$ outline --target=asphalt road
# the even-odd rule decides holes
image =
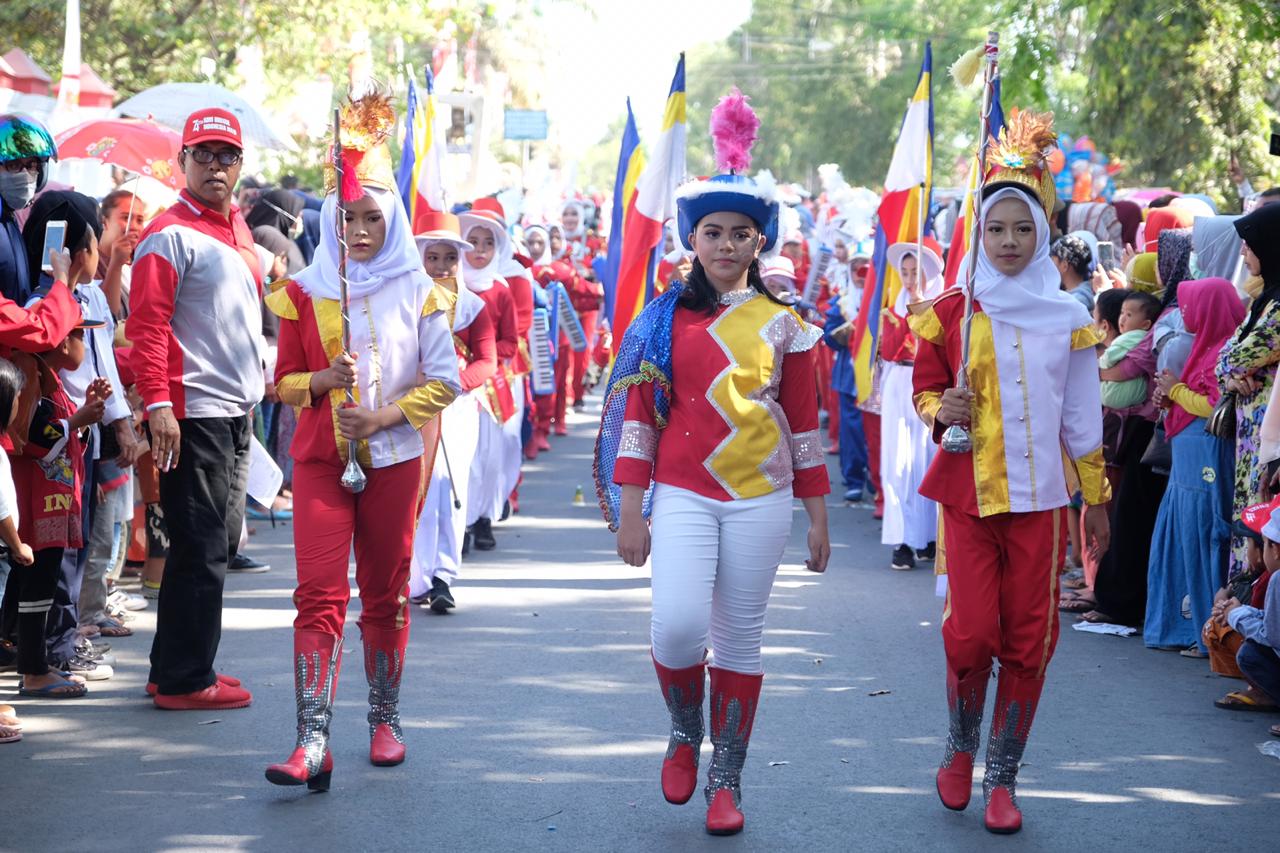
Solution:
[[[456,590],[459,609],[444,618],[416,611],[401,702],[410,757],[400,768],[374,768],[367,763],[366,691],[353,612],[333,729],[334,784],[327,795],[271,786],[262,777],[265,764],[285,758],[294,743],[291,662],[292,528],[258,524],[249,552],[273,565],[271,573],[229,579],[219,669],[243,678],[255,697],[251,709],[216,713],[161,712],[142,695],[154,610],[132,622],[138,636],[114,642],[118,674],[80,701],[17,702],[15,676],[0,674],[0,700],[17,704],[28,728],[23,743],[0,746],[0,850],[93,850],[794,851],[1034,851],[1276,849],[1280,763],[1256,750],[1274,717],[1218,711],[1211,701],[1236,684],[1209,675],[1206,663],[1144,649],[1139,641],[1064,631],[1020,778],[1026,830],[1002,839],[982,830],[980,795],[963,815],[944,811],[932,788],[946,727],[939,607],[930,570],[894,573],[869,511],[832,504],[833,565],[824,577],[803,571],[804,514],[797,508],[792,543],[774,589],[765,641],[766,680],[744,779],[745,834],[725,840],[704,835],[702,797],[681,808],[663,802],[657,778],[668,725],[648,656],[648,572],[621,565],[593,502],[590,475],[594,422],[583,414],[554,450],[526,469],[521,514],[497,526],[498,550],[468,563]],[[579,484],[588,505],[572,505]]]

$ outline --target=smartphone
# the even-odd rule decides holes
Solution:
[[[1280,133],[1272,132],[1270,139],[1270,143],[1269,152],[1272,156],[1276,156],[1280,157]]]
[[[1100,241],[1098,244],[1098,262],[1100,267],[1106,270],[1115,270],[1117,266],[1113,243],[1108,241]]]
[[[52,269],[50,258],[50,251],[60,252],[64,249],[67,224],[66,220],[56,220],[47,222],[41,258],[41,270],[51,275]]]

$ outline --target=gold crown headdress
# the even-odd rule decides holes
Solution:
[[[1057,136],[1053,126],[1054,117],[1052,113],[1039,114],[1023,110],[1013,109],[1004,128],[988,150],[986,161],[986,188],[1001,184],[1018,184],[1032,191],[1041,202],[1047,216],[1051,217],[1057,201],[1055,182],[1047,161],[1048,154],[1057,146]]]
[[[356,201],[364,194],[363,185],[370,185],[395,192],[396,184],[390,152],[386,143],[394,132],[396,117],[389,94],[381,92],[370,92],[354,100],[348,100],[340,110],[340,123],[343,165],[342,199],[346,202]],[[326,195],[336,189],[336,171],[331,155],[326,162],[324,173]]]

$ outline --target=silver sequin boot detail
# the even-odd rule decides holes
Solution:
[[[992,833],[1007,834],[1018,832],[1022,825],[1022,816],[1017,802],[1016,791],[1017,776],[1044,682],[1042,678],[1037,679],[1019,678],[1002,668],[999,675],[997,693],[988,745],[983,786],[986,803],[985,826]]]
[[[961,681],[948,669],[947,682],[947,693],[949,713],[949,731],[944,756],[937,775],[936,786],[941,801],[948,809],[960,811],[966,808],[971,798],[974,760],[980,741],[980,732],[990,669],[970,675]]]
[[[268,766],[265,777],[275,785],[306,785],[313,790],[328,791],[333,763],[328,744],[333,705],[340,665],[341,637],[319,631],[297,630],[294,637],[295,691],[297,710],[297,734],[295,750],[285,762]]]
[[[700,662],[694,666],[680,669],[669,669],[654,659],[654,665],[662,692],[671,717],[671,733],[662,768],[661,781],[665,799],[674,804],[683,804],[689,801],[696,789],[701,745],[704,737],[703,706],[706,675],[704,664]]]
[[[705,793],[708,804],[706,827],[708,834],[731,835],[741,831],[745,822],[741,810],[741,777],[757,707],[763,676],[742,674],[710,666],[710,737],[713,747],[713,755],[708,771]]]
[[[408,626],[398,629],[385,629],[362,625],[366,676],[368,681],[370,709],[368,719],[371,742],[370,761],[377,766],[393,766],[404,762],[406,752],[398,707],[399,692],[403,671],[408,635]]]

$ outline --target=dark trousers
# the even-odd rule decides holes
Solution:
[[[159,490],[170,542],[158,604],[156,632],[152,647],[150,679],[162,694],[175,695],[198,691],[215,684],[214,661],[220,640],[223,590],[228,563],[237,546],[244,518],[249,452],[252,430],[249,416],[234,418],[182,419],[179,458],[174,470],[160,473]]]
[[[78,549],[68,548],[63,551],[62,562],[57,574],[57,581],[46,629],[48,655],[50,662],[59,665],[73,657],[78,636],[79,615],[78,604],[88,552],[87,542],[90,534],[96,501],[93,457],[94,445],[92,437],[85,441],[84,449],[85,459],[81,499],[82,517],[82,535],[86,546]]]
[[[846,490],[863,489],[865,481],[868,461],[868,452],[867,443],[863,428],[862,413],[858,408],[856,396],[840,392],[839,396],[839,453],[842,476]]]
[[[23,566],[13,562],[7,554],[4,558],[11,566],[3,607],[7,633],[16,638],[18,648],[17,669],[21,675],[43,675],[49,670],[46,661],[46,626],[58,581],[63,552],[61,548],[36,550],[32,566]]]
[[[1276,650],[1252,640],[1245,640],[1237,653],[1237,664],[1246,680],[1264,693],[1275,703],[1280,703],[1280,657]]]

